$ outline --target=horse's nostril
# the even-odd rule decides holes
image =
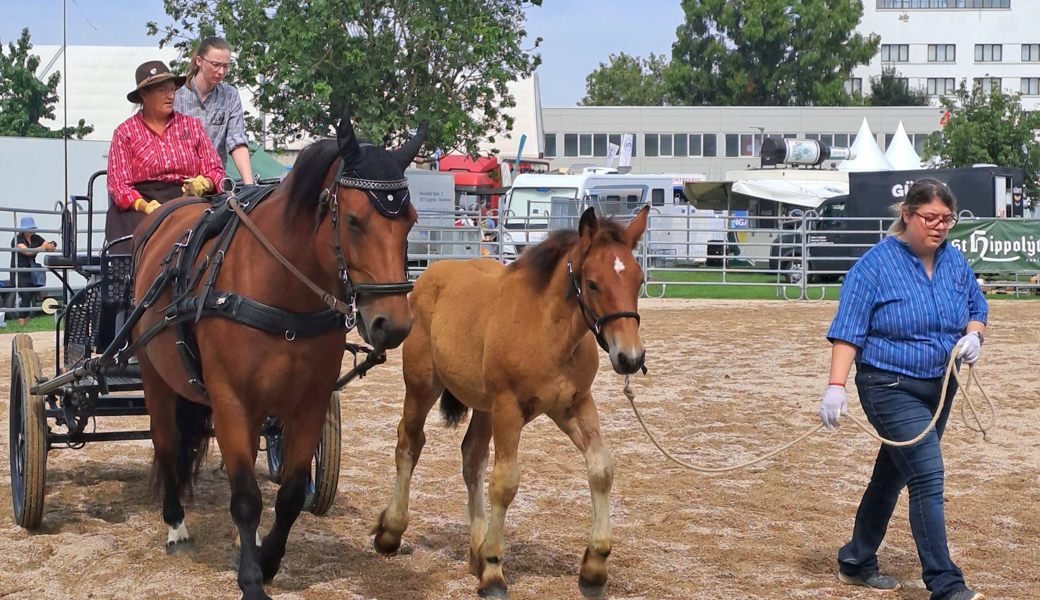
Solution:
[[[370,333],[378,335],[384,334],[387,327],[388,320],[384,317],[381,316],[374,319],[370,327]]]

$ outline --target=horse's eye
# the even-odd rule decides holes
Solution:
[[[346,222],[349,227],[355,229],[360,229],[360,220],[356,217],[352,215],[346,215]]]
[[[596,283],[590,280],[588,282],[587,280],[587,285],[590,292],[594,292],[597,293],[600,291],[599,288]]]

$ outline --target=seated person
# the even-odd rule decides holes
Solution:
[[[110,241],[132,234],[139,223],[162,203],[185,196],[202,196],[217,192],[226,172],[203,125],[198,119],[173,111],[175,92],[185,83],[186,77],[173,75],[162,61],[150,61],[139,66],[136,71],[137,87],[127,95],[128,101],[140,105],[140,110],[116,128],[111,144],[107,172],[107,186],[111,199],[106,220],[106,239]],[[111,246],[110,252],[129,253],[131,246],[126,242]]]
[[[57,247],[55,242],[46,240],[35,232],[38,228],[32,216],[21,217],[18,233],[10,245],[20,251],[12,253],[11,267],[18,269],[39,268],[36,258],[37,253],[41,251],[54,251]],[[42,287],[45,283],[46,274],[41,271],[15,271],[13,279],[16,288],[25,288]],[[20,310],[14,312],[20,325],[25,326],[30,315],[30,308],[38,292],[30,290],[18,292],[18,305]]]

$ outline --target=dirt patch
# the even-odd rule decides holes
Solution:
[[[617,470],[612,499],[613,546],[608,593],[613,598],[777,599],[782,598],[874,598],[871,594],[836,584],[834,556],[851,533],[855,509],[872,467],[876,444],[849,426],[834,434],[816,436],[771,461],[728,476],[701,476],[672,467],[646,440],[621,392],[621,381],[604,357],[594,392]],[[94,444],[80,450],[55,450],[49,454],[46,509],[41,532],[30,534],[13,525],[11,513],[7,436],[0,446],[0,599],[239,598],[235,574],[227,560],[232,536],[227,483],[214,455],[202,476],[186,521],[200,549],[195,559],[165,556],[166,527],[146,488],[152,449],[149,442]],[[714,465],[732,464],[762,453],[813,425],[830,354],[824,335],[837,305],[824,303],[669,300],[641,303],[650,374],[633,382],[642,411],[663,444],[687,460]],[[386,559],[373,552],[367,528],[389,500],[394,474],[393,456],[402,399],[399,352],[343,394],[343,456],[337,501],[327,517],[302,516],[291,534],[283,569],[267,592],[277,599],[379,599],[414,600],[475,597],[475,579],[467,574],[468,535],[463,518],[465,495],[459,450],[464,430],[445,430],[435,412],[427,425],[428,441],[412,485],[411,521],[404,554]],[[1040,481],[1040,374],[1035,361],[1040,312],[1034,302],[994,301],[980,373],[1000,409],[1000,421],[985,443],[954,415],[943,443],[947,474],[947,518],[952,553],[970,583],[994,599],[1040,599]],[[506,571],[512,599],[580,598],[576,585],[578,566],[588,533],[590,508],[583,459],[548,418],[530,423],[521,442],[522,487],[508,515]],[[895,598],[926,600],[903,494],[881,551],[881,566],[907,585]],[[262,455],[257,467],[266,506],[261,529],[271,526],[276,486],[268,482]],[[33,335],[46,374],[53,374],[53,332]],[[147,420],[134,418],[98,426],[147,428]],[[4,359],[0,372],[4,399],[10,384],[10,363]],[[8,431],[6,400],[0,408],[0,429]],[[0,336],[1,348],[10,348],[10,336]]]

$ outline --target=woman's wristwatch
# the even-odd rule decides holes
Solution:
[[[980,346],[985,343],[984,342],[984,336],[981,332],[977,331],[972,331],[974,332],[969,332],[976,335],[979,339]]]

